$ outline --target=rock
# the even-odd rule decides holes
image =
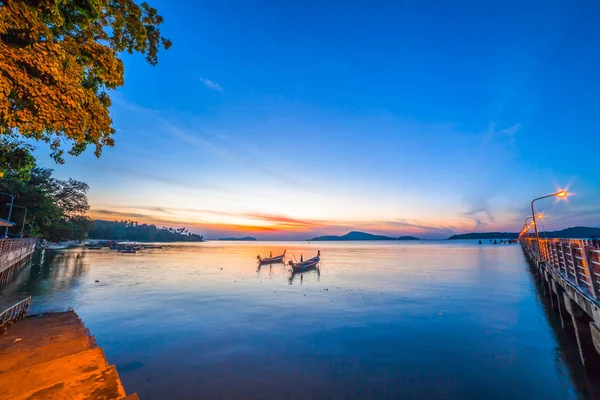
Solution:
[[[95,280],[95,283],[99,283],[99,280]]]
[[[23,339],[19,338],[16,338],[13,343],[16,343],[21,341]]]

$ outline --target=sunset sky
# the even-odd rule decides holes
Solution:
[[[39,146],[43,165],[54,168],[58,177],[80,179],[90,184],[91,217],[106,219],[130,219],[165,226],[185,227],[209,237],[250,235],[265,239],[304,239],[321,234],[343,234],[352,229],[384,234],[440,238],[467,231],[518,231],[527,215],[531,199],[566,187],[575,194],[560,204],[552,199],[538,203],[546,215],[542,228],[557,229],[578,225],[600,226],[600,172],[598,165],[600,86],[600,6],[594,1],[507,2],[403,1],[346,2],[342,1],[151,1],[165,19],[162,31],[173,43],[173,48],[160,54],[158,67],[148,65],[141,55],[125,56],[125,86],[112,94],[116,145],[96,160],[91,151],[58,167],[49,160],[47,147]]]

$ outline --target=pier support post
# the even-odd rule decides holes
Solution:
[[[592,311],[592,320],[589,325],[590,325],[590,330],[593,344],[596,351],[600,354],[600,310],[598,307],[594,307]]]
[[[595,349],[600,355],[600,327],[593,321],[589,323],[592,340]]]
[[[553,279],[552,283],[552,287],[554,292],[556,293],[558,310],[559,312],[559,316],[561,323],[561,328],[564,330],[565,325],[564,320],[562,313],[563,304],[564,302],[562,289],[559,284],[555,281]]]
[[[550,279],[547,281],[549,290],[549,295],[551,304],[551,308],[554,309],[555,307],[553,297],[554,299],[554,281],[551,276]],[[560,307],[560,304],[559,305]]]
[[[585,365],[585,360],[582,347],[580,335],[578,327],[578,322],[576,318],[582,317],[583,312],[572,300],[566,293],[563,293],[564,303],[565,301],[565,306],[568,312],[571,316],[577,344],[581,360],[583,365]]]

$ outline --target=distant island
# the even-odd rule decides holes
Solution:
[[[226,238],[220,238],[216,240],[223,241],[257,241],[257,239],[256,238],[247,236],[247,237],[236,238],[232,237]]]
[[[557,231],[540,232],[540,237],[567,238],[596,238],[600,237],[600,228],[588,227],[580,227],[572,227]],[[464,239],[514,239],[518,238],[518,233],[510,232],[483,232],[479,233],[475,232],[476,233],[470,233],[455,235],[448,238],[449,240]]]
[[[370,234],[368,233],[356,231],[352,231],[342,236],[324,236],[316,237],[312,239],[306,239],[309,241],[380,241],[387,240],[385,241],[394,240],[419,240],[421,239],[411,236],[391,237],[387,236]]]

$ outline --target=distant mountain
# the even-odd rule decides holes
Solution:
[[[307,239],[310,241],[361,241],[384,240],[419,240],[421,239],[411,236],[403,236],[396,238],[387,236],[379,235],[375,235],[363,232],[356,231],[352,231],[342,236],[324,236],[316,237],[312,239]]]
[[[577,226],[579,227],[572,227],[564,229],[559,231],[549,232],[541,232],[540,237],[544,236],[548,237],[563,238],[600,238],[600,228]]]
[[[247,237],[236,238],[230,237],[232,238],[220,238],[217,240],[222,241],[257,241],[257,239],[256,238],[247,236]]]
[[[557,231],[540,232],[540,237],[563,238],[596,238],[600,237],[600,228],[588,227],[583,227],[572,227]],[[449,240],[462,239],[513,239],[518,237],[518,233],[506,232],[486,232],[478,233],[471,233],[455,235],[448,238]]]

